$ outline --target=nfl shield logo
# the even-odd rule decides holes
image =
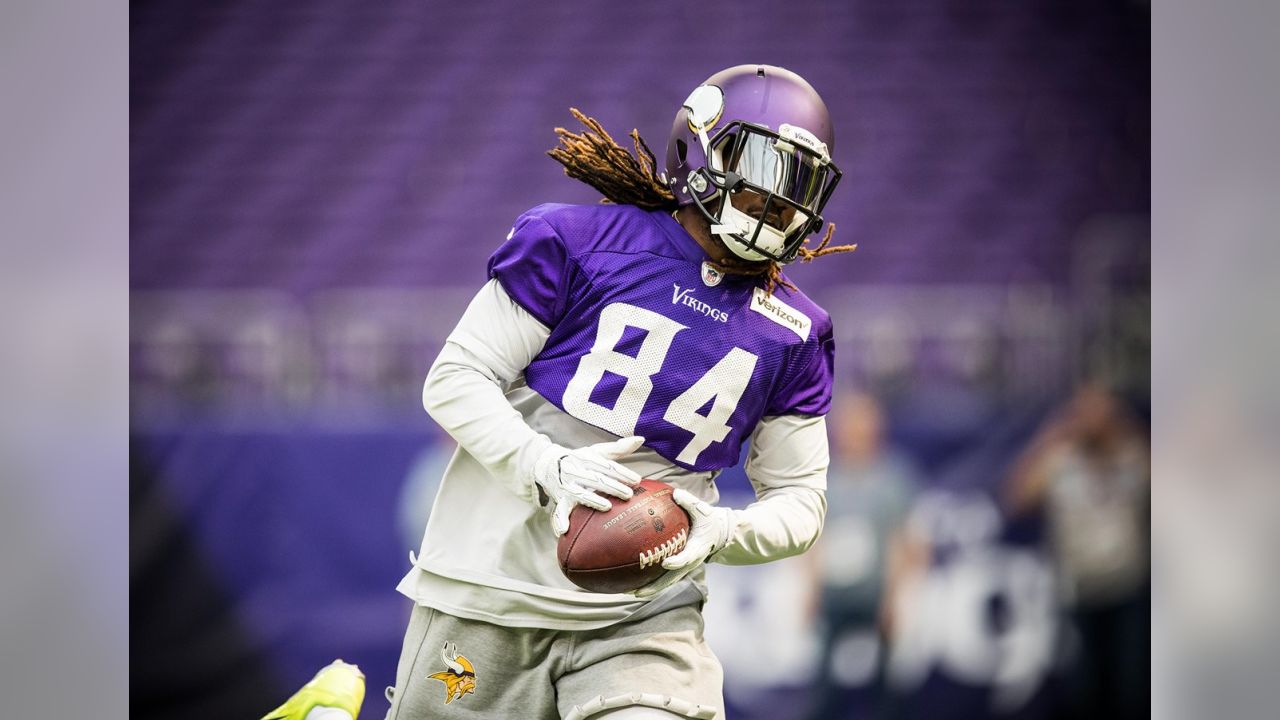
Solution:
[[[705,261],[701,265],[702,273],[702,280],[706,286],[715,286],[719,284],[723,277],[723,273],[714,267],[709,263]]]

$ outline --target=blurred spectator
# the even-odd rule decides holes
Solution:
[[[1067,608],[1076,634],[1066,644],[1071,667],[1065,711],[1070,717],[1097,718],[1148,717],[1149,651],[1149,458],[1147,444],[1117,397],[1099,384],[1088,383],[1081,386],[1063,410],[1049,420],[1014,467],[1007,498],[1013,515],[1043,511]]]
[[[850,691],[860,690],[864,700],[876,705],[881,702],[886,651],[882,608],[888,607],[883,598],[891,566],[902,550],[901,534],[916,491],[915,468],[905,457],[885,446],[883,410],[875,398],[861,393],[840,397],[832,414],[832,462],[828,477],[828,511],[823,535],[810,555],[821,584],[819,611],[826,630],[816,680],[812,717],[827,720],[847,715]]]

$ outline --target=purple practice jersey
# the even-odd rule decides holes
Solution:
[[[650,448],[677,465],[700,472],[736,465],[743,444],[762,417],[788,414],[817,415],[828,413],[831,397],[834,346],[829,315],[801,293],[781,287],[766,296],[758,279],[703,271],[704,251],[670,214],[623,205],[578,206],[546,204],[521,215],[506,242],[490,258],[488,271],[514,300],[551,330],[545,346],[524,371],[528,386],[572,416],[619,436],[642,435]]]

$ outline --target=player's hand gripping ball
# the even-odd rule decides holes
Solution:
[[[577,506],[570,515],[569,530],[558,540],[557,553],[560,567],[568,579],[584,589],[601,593],[625,593],[644,586],[665,573],[662,561],[685,547],[691,522],[685,510],[673,501],[673,487],[663,482],[646,479],[634,488],[633,498],[625,501],[613,500],[609,511],[598,511],[585,506]]]

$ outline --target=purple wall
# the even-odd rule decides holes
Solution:
[[[262,0],[227,3],[153,3],[134,8],[132,23],[132,280],[136,288],[271,287],[303,292],[345,285],[474,285],[482,279],[483,261],[521,210],[543,201],[594,201],[594,192],[565,177],[543,151],[554,145],[553,127],[572,123],[568,107],[581,107],[621,138],[634,126],[660,151],[676,107],[696,84],[720,67],[756,60],[786,66],[804,75],[824,96],[836,121],[837,159],[847,174],[829,214],[843,240],[861,243],[857,257],[826,261],[798,273],[805,283],[1067,281],[1068,245],[1082,220],[1096,213],[1146,212],[1149,202],[1148,42],[1144,10],[1125,3],[828,2],[788,4],[747,0],[726,7],[707,3],[604,3],[282,2]]]

